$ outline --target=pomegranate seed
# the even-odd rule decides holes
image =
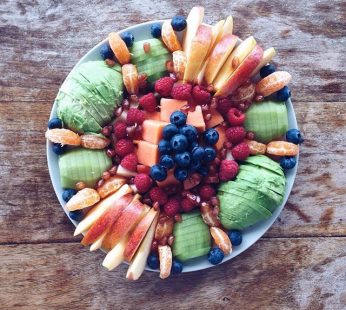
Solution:
[[[134,184],[134,177],[131,177],[129,180],[129,184],[132,184],[130,185]]]
[[[102,178],[104,181],[108,180],[111,176],[111,174],[107,171],[105,171],[104,173],[103,171]]]
[[[158,250],[158,243],[155,239],[152,243],[151,247],[151,251],[153,252],[157,252]]]
[[[206,90],[210,93],[214,92],[214,86],[211,84],[207,86]]]
[[[260,95],[257,95],[255,98],[255,102],[260,102],[264,100],[264,96]]]
[[[114,116],[117,117],[118,117],[122,114],[123,110],[122,106],[118,107],[117,107],[114,112]]]
[[[143,49],[145,53],[149,53],[151,49],[151,46],[149,42],[144,42],[143,45]]]
[[[174,66],[173,61],[169,60],[167,61],[166,62],[166,67],[167,71],[171,73],[174,72]]]
[[[169,75],[171,79],[175,82],[179,79],[178,78],[176,73],[172,72],[173,73],[169,73],[171,74]]]
[[[80,181],[81,182],[77,182],[75,186],[76,190],[78,190],[78,191],[83,189],[87,186],[86,185],[84,182]]]
[[[253,132],[249,131],[246,133],[246,139],[251,140],[253,140],[255,138],[255,134]]]
[[[103,186],[103,185],[105,181],[103,179],[99,179],[101,180],[98,180],[96,187],[98,188],[102,186]]]
[[[102,134],[107,137],[109,137],[111,135],[111,131],[108,126],[104,127],[102,129]]]
[[[130,106],[130,103],[128,99],[124,99],[122,103],[122,109],[125,110],[129,110]]]
[[[209,114],[209,113],[205,115],[204,118],[205,121],[210,121],[212,118],[212,114]]]
[[[233,146],[232,143],[231,143],[227,141],[223,143],[223,146],[224,148],[229,150],[232,149]]]
[[[160,210],[160,206],[158,202],[156,202],[158,201],[154,202],[153,206],[154,210],[159,211]]]
[[[117,155],[115,155],[113,161],[114,159],[114,161],[118,166],[120,164],[121,160],[121,158]]]
[[[172,246],[174,241],[174,236],[172,235],[168,237],[168,241],[167,241],[169,246]]]
[[[107,156],[111,158],[115,156],[116,154],[114,149],[107,149],[106,154]]]
[[[130,103],[134,104],[138,103],[138,96],[134,94],[133,93],[130,97]]]
[[[216,157],[214,160],[214,164],[217,166],[219,166],[221,162],[220,159]]]
[[[133,139],[135,134],[136,128],[136,126],[134,125],[132,126],[130,126],[126,128],[126,132],[127,132],[129,138],[132,139]]]
[[[218,198],[217,197],[212,197],[210,200],[211,204],[213,205],[211,206],[217,207],[215,206],[219,206],[220,203]]]
[[[175,221],[180,223],[181,221],[182,223],[182,216],[180,214],[176,214],[174,217],[174,219]]]
[[[117,173],[117,166],[113,166],[109,171],[110,174],[112,175],[116,175]]]
[[[149,205],[153,204],[152,203],[151,199],[149,198],[143,198],[143,203]]]
[[[193,193],[188,193],[186,196],[186,197],[193,205],[197,206],[201,201],[201,200],[200,196],[192,194]]]
[[[218,103],[218,99],[215,97],[214,96],[211,100],[210,106],[212,109],[216,109]]]
[[[212,212],[213,212],[214,215],[218,216],[220,211],[220,209],[218,205],[214,207]]]
[[[105,61],[108,66],[111,67],[115,66],[116,62],[112,59],[106,59]]]
[[[205,183],[210,184],[219,183],[219,178],[216,176],[208,176],[204,178]]]
[[[227,154],[227,149],[223,148],[222,148],[220,152],[220,155],[221,159],[225,159]]]
[[[166,235],[165,237],[164,237],[160,240],[159,241],[159,245],[162,245],[163,246],[167,244],[168,238]]]

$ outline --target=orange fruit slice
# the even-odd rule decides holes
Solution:
[[[281,89],[285,86],[291,81],[292,77],[288,72],[284,71],[276,71],[259,81],[256,86],[256,93],[265,97],[268,96]]]
[[[266,153],[266,145],[253,140],[245,140],[245,143],[249,146],[250,152],[251,155],[255,155],[264,154]]]
[[[172,252],[170,246],[166,245],[164,246],[160,246],[158,247],[160,266],[160,278],[163,279],[168,278],[171,272],[172,262]]]
[[[130,53],[125,43],[121,38],[119,34],[115,32],[111,32],[108,36],[110,46],[116,57],[119,63],[122,65],[129,63],[131,58]]]
[[[122,70],[123,80],[125,86],[129,94],[137,94],[138,92],[139,87],[138,78],[138,74],[136,66],[132,64],[126,64],[122,66]]]
[[[232,247],[231,242],[228,236],[222,229],[215,227],[211,227],[210,230],[210,232],[215,243],[224,253],[225,255],[230,253],[232,251]]]
[[[96,190],[91,188],[84,188],[78,192],[66,203],[66,207],[68,211],[71,211],[83,209],[91,206],[98,202],[100,200],[100,196]]]
[[[68,129],[61,129],[58,128],[54,129],[50,129],[46,131],[45,136],[48,140],[54,143],[59,143],[63,145],[71,145],[78,146],[81,144],[81,140],[80,136],[76,133]]]
[[[108,180],[104,182],[102,186],[98,187],[97,191],[101,198],[104,198],[117,191],[120,187],[126,183],[126,179],[118,176],[115,176],[108,179]]]
[[[268,144],[267,145],[267,150],[266,150],[268,154],[280,156],[296,156],[299,152],[299,146],[295,144],[289,142],[283,141],[273,141]]]
[[[181,44],[180,43],[171,25],[171,21],[169,20],[170,21],[166,21],[163,23],[161,33],[162,39],[166,46],[169,50],[170,52],[174,52],[178,50],[182,50]]]
[[[88,135],[84,135],[80,136],[81,142],[81,146],[88,149],[103,149],[109,145],[110,144],[110,140],[109,139],[98,136],[97,135],[87,134]]]

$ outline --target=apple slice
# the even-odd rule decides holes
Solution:
[[[275,49],[272,47],[268,49],[267,49],[263,52],[263,56],[260,63],[259,64],[253,71],[250,75],[250,77],[252,77],[256,75],[260,70],[260,69],[268,63],[275,57],[276,53]]]
[[[107,250],[111,249],[125,236],[135,227],[145,214],[148,210],[146,206],[142,204],[139,200],[134,199],[123,211],[120,216],[113,224],[109,232],[105,238],[102,245]]]
[[[128,237],[129,236],[126,236],[118,242],[112,250],[108,252],[104,260],[103,261],[102,265],[110,271],[111,270],[112,270],[118,266],[123,262],[124,258],[124,251],[127,243]]]
[[[212,51],[215,46],[219,41],[221,39],[223,27],[224,27],[225,20],[221,20],[218,22],[213,26],[212,27],[212,42],[208,52],[208,55],[210,55]]]
[[[221,68],[213,82],[214,86],[216,90],[220,89],[223,84],[225,80],[229,78],[236,68],[250,53],[254,49],[256,45],[256,40],[251,36],[245,40],[238,45],[233,51]]]
[[[105,237],[108,231],[106,231],[108,230],[104,231],[100,237],[93,243],[92,243],[90,247],[90,251],[95,251],[103,246],[102,245],[103,240]]]
[[[124,252],[124,256],[126,261],[130,262],[132,259],[141,243],[150,227],[155,218],[158,217],[158,212],[153,208],[151,208],[149,212],[145,215],[133,231],[130,236]]]
[[[133,194],[128,194],[123,196],[116,200],[110,208],[109,208],[98,218],[85,235],[81,242],[85,246],[86,246],[96,241],[102,234],[110,229],[114,222],[118,219],[120,215],[126,207],[130,204],[133,199]]]
[[[185,55],[189,54],[190,48],[191,50],[192,41],[195,36],[197,32],[198,27],[202,24],[204,16],[204,7],[198,6],[192,8],[186,20],[187,22],[187,26],[186,31],[183,38],[183,45],[182,43],[183,51],[187,54]]]
[[[151,248],[152,243],[154,236],[155,231],[158,220],[157,216],[153,221],[138,250],[134,257],[134,258],[128,269],[126,276],[127,279],[132,280],[136,280],[140,277],[143,272],[144,271]]]
[[[237,68],[233,73],[224,83],[221,87],[216,93],[215,96],[221,97],[225,97],[231,94],[240,86],[246,81],[248,80],[251,73],[257,66],[260,62],[262,58],[263,54],[263,49],[257,44],[253,50]]]
[[[215,46],[208,60],[204,75],[204,78],[207,84],[211,84],[228,57],[231,53],[237,43],[238,37],[234,35],[229,34],[223,36],[220,40]]]
[[[171,246],[166,245],[164,246],[160,246],[158,247],[160,266],[160,278],[163,279],[164,279],[170,276],[172,265],[172,251],[170,247]]]
[[[206,56],[211,43],[212,37],[212,32],[210,28],[201,24],[198,28],[196,35],[193,39],[191,45],[190,52],[186,54],[187,56],[187,62],[184,75],[184,81],[191,82],[196,82],[198,74],[201,68]]]
[[[233,32],[233,18],[231,15],[227,17],[226,21],[225,21],[222,29],[221,36],[222,37],[228,34],[232,34]]]
[[[138,175],[137,174],[137,173],[128,169],[124,168],[123,166],[119,165],[117,170],[117,174],[120,176],[126,177],[126,178],[130,177]]]
[[[123,196],[132,192],[131,188],[126,184],[124,184],[120,189],[111,195],[106,198],[102,200],[88,213],[87,214],[85,218],[78,224],[74,233],[74,236],[76,236],[83,232],[87,230],[96,222],[98,218],[100,218],[102,214],[112,206]]]

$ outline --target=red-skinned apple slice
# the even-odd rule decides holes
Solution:
[[[267,49],[263,52],[263,56],[261,61],[258,66],[254,69],[250,76],[251,77],[255,76],[260,70],[260,69],[268,63],[275,57],[276,53],[275,49],[272,47]]]
[[[190,52],[187,55],[187,62],[184,74],[184,82],[196,82],[198,74],[201,69],[211,43],[212,37],[212,32],[210,28],[204,25],[199,25],[196,35],[192,40]]]
[[[185,55],[189,54],[189,52],[191,48],[192,41],[195,36],[197,32],[198,27],[202,24],[204,16],[204,7],[198,6],[192,8],[186,20],[187,22],[187,26],[186,31],[183,38],[183,45],[182,43],[183,51],[187,54]]]
[[[115,201],[113,205],[101,215],[91,227],[85,235],[81,242],[85,246],[95,242],[105,231],[109,230],[113,223],[117,220],[124,209],[130,204],[133,199],[133,194],[128,194],[121,197],[116,201]]]
[[[248,79],[251,73],[257,66],[260,62],[262,58],[263,54],[263,49],[257,44],[253,50],[237,68],[233,73],[224,83],[220,89],[216,92],[215,96],[225,97],[231,94],[241,85]]]
[[[228,35],[223,36],[220,40],[215,46],[209,58],[204,75],[204,78],[207,84],[211,84],[215,78],[217,74],[234,48],[237,42],[238,38],[237,36],[228,34]]]
[[[102,265],[110,271],[111,270],[112,270],[118,266],[123,262],[124,258],[124,251],[128,240],[128,236],[126,236],[121,240],[119,241],[111,251],[109,251],[104,260],[102,264]]]
[[[150,210],[142,219],[130,235],[129,239],[124,252],[124,257],[127,262],[130,262],[132,259],[141,243],[150,227],[155,218],[158,217],[158,213],[155,209],[151,208]]]
[[[108,231],[106,230],[95,242],[91,244],[90,249],[90,251],[95,251],[103,246],[102,245],[103,240],[105,237]]]
[[[103,215],[102,214],[115,204],[121,197],[132,192],[132,189],[126,184],[124,184],[120,189],[111,195],[100,201],[91,211],[87,213],[86,217],[78,224],[74,233],[74,236],[76,236],[83,232],[84,232],[90,228],[97,220],[99,218]]]

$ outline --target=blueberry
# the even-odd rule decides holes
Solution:
[[[180,181],[182,182],[182,181],[186,180],[186,179],[188,175],[188,171],[186,169],[182,168],[175,168],[174,173],[175,178]]]
[[[170,142],[170,145],[173,150],[177,152],[181,152],[186,150],[188,146],[188,142],[186,137],[185,136],[180,134],[177,134],[173,136]]]
[[[216,265],[220,263],[221,263],[224,258],[224,254],[220,248],[216,247],[212,249],[211,249],[208,254],[208,260],[211,264]]]
[[[170,153],[171,151],[171,146],[169,141],[165,140],[161,140],[158,145],[158,148],[161,155]]]
[[[304,142],[304,140],[300,130],[296,129],[291,129],[286,132],[286,140],[289,142],[296,144],[300,144]]]
[[[177,126],[173,124],[169,124],[165,126],[163,130],[163,138],[167,140],[170,140],[174,135],[179,133],[179,130]]]
[[[174,259],[172,262],[172,266],[171,270],[173,274],[178,274],[182,272],[183,268],[183,263],[178,260]]]
[[[198,160],[202,160],[204,158],[205,154],[205,149],[203,147],[199,146],[197,147],[195,147],[192,151],[192,158]]]
[[[189,144],[189,150],[192,152],[195,148],[199,146],[198,142],[196,141]]]
[[[108,42],[107,43],[103,43],[100,48],[100,54],[101,56],[104,60],[109,59],[114,59],[114,53],[111,48]]]
[[[62,199],[66,202],[68,202],[77,192],[76,190],[71,188],[68,188],[64,190],[62,194]]]
[[[176,111],[172,113],[170,117],[170,121],[173,125],[174,124],[179,127],[185,125],[187,117],[183,112],[179,111]]]
[[[209,162],[213,161],[216,157],[217,154],[216,153],[215,149],[211,147],[205,147],[204,151],[205,151],[204,157],[204,161]]]
[[[127,47],[131,47],[133,45],[134,39],[134,35],[130,32],[125,32],[120,35],[122,39],[125,43]]]
[[[153,23],[155,24],[152,24],[151,29],[151,35],[155,38],[160,38],[161,36],[161,28],[162,28],[161,24],[157,23]]]
[[[59,155],[63,154],[66,150],[67,149],[67,145],[62,146],[62,145],[58,143],[54,143],[52,147],[53,152],[58,155]]]
[[[265,66],[260,69],[260,76],[263,78],[271,74],[276,71],[276,69],[274,65],[272,64],[270,64]]]
[[[82,210],[77,210],[69,212],[69,216],[71,219],[76,221],[79,222],[82,220],[84,215]]]
[[[189,125],[185,125],[179,129],[181,134],[186,136],[187,139],[190,143],[198,141],[197,140],[198,134],[197,129],[193,126]]]
[[[171,22],[172,28],[176,31],[182,31],[186,28],[187,24],[186,19],[182,16],[181,16],[178,15],[173,17]]]
[[[186,168],[187,167],[191,164],[190,163],[191,158],[190,153],[186,152],[178,153],[175,156],[175,162],[178,167]]]
[[[174,158],[173,160],[172,156],[168,155],[163,155],[160,159],[160,160],[159,164],[164,167],[168,169],[169,169],[173,168],[174,164]]]
[[[294,157],[282,157],[280,161],[280,164],[283,169],[291,169],[295,167],[296,163],[296,158]]]
[[[278,91],[277,90],[276,96],[277,100],[281,101],[285,101],[289,99],[291,97],[291,93],[290,89],[286,86],[284,87]]]
[[[147,262],[148,267],[154,270],[159,268],[159,259],[158,255],[154,254],[150,254],[148,257]]]
[[[202,165],[204,166],[201,166],[200,169],[199,167],[197,171],[200,175],[204,176],[207,176],[209,171],[209,170],[208,166]]]
[[[219,135],[217,131],[213,128],[209,128],[211,129],[206,130],[203,135],[205,143],[209,145],[213,145],[217,143],[219,139]]]
[[[51,118],[53,119],[49,120],[48,124],[48,128],[50,129],[61,128],[63,127],[63,125],[62,121],[58,118]]]
[[[242,242],[242,235],[241,231],[237,230],[230,230],[228,233],[229,238],[231,242],[232,246],[237,246],[241,244]]]
[[[194,172],[194,171],[198,171],[199,168],[200,170],[201,165],[201,161],[199,159],[193,158],[192,157],[190,164],[190,170]]]
[[[153,165],[155,166],[152,166],[150,171],[150,175],[153,179],[157,181],[161,181],[165,180],[167,176],[167,172],[165,168],[163,166],[157,165]]]

